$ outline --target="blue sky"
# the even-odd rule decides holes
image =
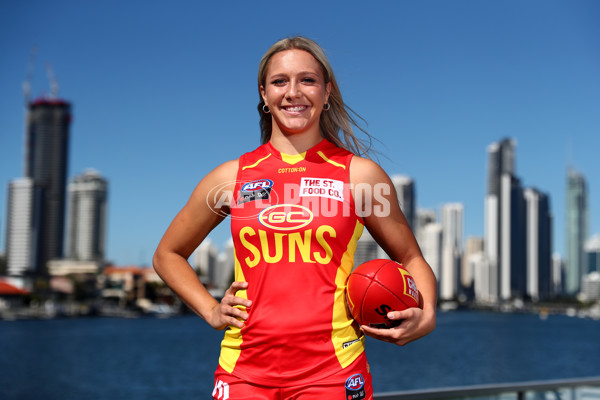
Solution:
[[[38,48],[32,90],[34,97],[50,91],[44,63],[50,63],[60,87],[60,97],[73,103],[69,168],[69,177],[93,167],[109,180],[108,258],[118,264],[150,264],[152,253],[170,221],[186,201],[197,182],[214,167],[259,145],[256,78],[258,61],[271,44],[282,37],[299,34],[314,38],[327,52],[348,105],[366,119],[380,156],[380,163],[389,174],[409,174],[416,182],[418,207],[439,209],[446,202],[462,202],[465,207],[465,235],[482,236],[488,144],[509,136],[517,141],[517,174],[525,184],[550,194],[555,229],[554,249],[564,255],[566,165],[572,165],[587,178],[590,198],[590,234],[600,233],[600,154],[600,1],[503,0],[331,2],[272,3],[240,1],[218,2],[178,1],[1,1],[0,23],[0,249],[4,249],[7,181],[23,175],[23,85],[32,45]],[[218,226],[211,238],[220,245],[228,238],[228,226]]]

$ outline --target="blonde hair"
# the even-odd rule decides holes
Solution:
[[[263,111],[264,102],[259,88],[266,85],[266,79],[267,71],[271,57],[278,52],[294,49],[302,50],[310,53],[321,66],[326,83],[331,83],[331,90],[328,101],[330,108],[321,113],[319,125],[323,137],[338,146],[346,149],[358,155],[366,156],[371,148],[371,136],[357,124],[351,113],[365,123],[364,119],[355,112],[344,103],[331,66],[322,48],[314,41],[304,37],[298,36],[280,40],[271,46],[261,59],[258,71],[258,80],[259,102],[257,107],[260,117],[261,143],[267,143],[270,139],[272,131],[272,117]],[[367,135],[368,145],[354,135],[352,125],[353,125]]]

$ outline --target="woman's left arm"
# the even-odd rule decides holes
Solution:
[[[364,333],[377,339],[391,342],[399,345],[403,345],[427,335],[434,330],[436,322],[437,282],[432,270],[423,257],[413,233],[400,208],[395,189],[389,177],[378,164],[370,160],[358,157],[353,157],[350,168],[350,179],[353,188],[355,200],[362,213],[366,228],[391,259],[402,264],[413,277],[420,292],[422,308],[411,308],[401,311],[392,311],[387,316],[392,320],[403,320],[399,326],[388,329],[378,329],[363,325],[361,329]]]

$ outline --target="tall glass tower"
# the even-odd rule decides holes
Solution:
[[[515,141],[511,139],[503,139],[502,141],[493,143],[488,146],[488,170],[487,191],[485,203],[485,250],[491,272],[489,287],[491,291],[487,296],[489,300],[509,299],[511,295],[511,241],[513,202],[513,191],[520,186],[515,174]]]
[[[588,205],[587,184],[584,176],[570,167],[567,173],[566,208],[566,241],[567,251],[565,285],[565,290],[568,295],[576,295],[580,290],[582,277],[587,271],[584,270],[584,244],[588,234]]]
[[[459,293],[459,281],[460,265],[462,260],[463,236],[463,220],[464,208],[461,203],[450,203],[442,205],[442,264],[440,282],[440,300],[452,300],[457,298]]]
[[[417,227],[415,225],[416,221],[416,202],[415,185],[413,179],[408,176],[402,175],[393,175],[391,179],[397,194],[400,207],[410,226],[413,230]]]
[[[68,259],[84,261],[103,261],[105,254],[106,223],[107,215],[107,182],[96,170],[87,170],[82,174],[73,178],[68,186],[67,244],[66,249]]]
[[[43,98],[29,102],[26,123],[25,177],[31,178],[35,187],[35,203],[39,210],[35,215],[33,226],[38,239],[35,273],[44,273],[47,261],[62,257],[63,247],[66,185],[68,154],[69,130],[71,119],[71,105],[65,101],[53,98]]]

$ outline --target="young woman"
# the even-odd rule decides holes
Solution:
[[[226,329],[215,379],[214,399],[372,399],[371,377],[364,350],[364,334],[402,346],[429,333],[435,328],[436,282],[398,205],[398,201],[389,177],[375,162],[357,155],[365,149],[352,133],[353,122],[343,101],[331,67],[322,49],[313,41],[301,36],[278,41],[265,54],[259,65],[258,79],[260,124],[263,144],[253,151],[217,167],[200,181],[187,203],[169,226],[154,255],[154,267],[161,277],[191,309],[216,329]],[[344,294],[346,280],[353,267],[353,255],[364,226],[392,259],[402,263],[413,276],[421,294],[423,307],[388,313],[391,320],[403,320],[399,326],[387,330],[356,325],[347,309]],[[235,280],[220,302],[210,296],[186,260],[212,229],[230,215],[235,252]]]

